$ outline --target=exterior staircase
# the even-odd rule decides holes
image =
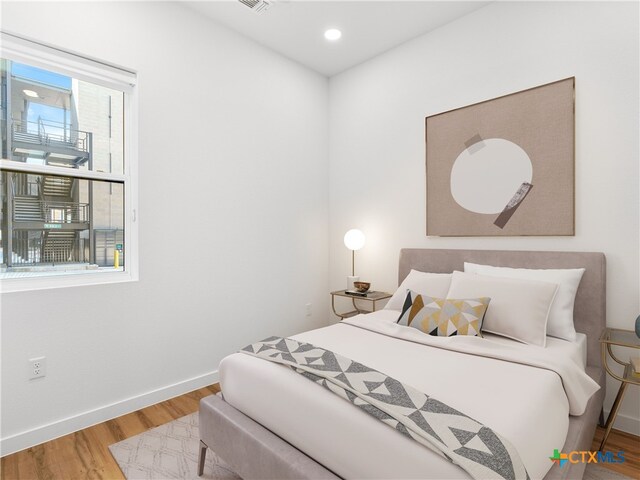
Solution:
[[[41,262],[58,263],[73,261],[73,257],[74,249],[78,232],[71,230],[51,230],[45,232],[41,258]]]
[[[42,262],[61,263],[74,261],[74,249],[78,235],[78,231],[60,229],[62,230],[48,230],[44,232],[41,260]],[[74,183],[74,179],[69,177],[43,176],[41,186],[41,196],[49,201],[60,201],[69,202],[73,201],[72,196],[72,191]]]
[[[83,255],[77,251],[80,235],[80,229],[86,229],[86,216],[81,204],[74,200],[74,188],[75,182],[74,178],[44,175],[37,179],[37,189],[24,184],[14,184],[13,189],[17,191],[13,203],[13,222],[14,226],[11,265],[47,263],[56,264],[60,263],[79,262]],[[54,211],[58,212],[56,216],[51,215]]]
[[[14,196],[14,220],[20,222],[43,222],[44,220],[43,204],[38,197],[30,196]]]
[[[67,177],[45,176],[44,175],[42,185],[42,195],[46,197],[56,197],[62,200],[71,201],[73,184],[73,178]]]

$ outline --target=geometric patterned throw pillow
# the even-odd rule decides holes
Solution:
[[[408,290],[402,312],[396,323],[413,327],[433,336],[449,336],[460,335],[481,336],[482,323],[490,301],[490,297],[484,297],[473,299],[441,299],[424,295]]]

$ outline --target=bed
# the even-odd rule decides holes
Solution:
[[[586,268],[575,298],[574,321],[579,336],[575,342],[548,338],[545,354],[569,357],[601,388],[579,409],[581,415],[569,415],[572,402],[558,392],[564,392],[559,376],[545,369],[447,350],[426,348],[419,342],[399,340],[385,333],[393,324],[398,312],[385,310],[369,315],[362,315],[335,325],[294,336],[298,340],[322,346],[389,374],[418,388],[430,389],[429,394],[480,420],[513,440],[532,478],[557,479],[582,477],[586,464],[553,465],[550,470],[545,462],[557,447],[560,451],[589,450],[604,398],[604,374],[600,361],[598,338],[605,325],[605,259],[602,253],[404,249],[400,252],[399,283],[413,270],[447,273],[463,269],[464,262],[523,268]],[[372,418],[337,396],[288,369],[247,355],[235,354],[223,360],[220,370],[224,399],[214,396],[202,399],[200,411],[201,461],[209,446],[244,479],[259,478],[470,478],[463,470]],[[422,365],[449,365],[445,368],[430,368],[425,376],[417,369],[406,369],[407,362]],[[486,340],[511,349],[510,340],[489,335]],[[513,409],[513,404],[522,406],[516,420],[502,413]]]

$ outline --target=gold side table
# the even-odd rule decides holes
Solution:
[[[333,313],[341,319],[349,318],[358,314],[376,312],[376,302],[390,298],[392,295],[385,292],[369,291],[366,296],[356,296],[347,294],[345,290],[331,292],[332,301],[331,304]],[[351,299],[354,310],[340,313],[335,310],[335,297],[343,297]],[[361,301],[371,303],[371,310],[365,310],[359,307],[356,303],[356,301]]]
[[[605,432],[599,450],[602,451],[607,440],[616,418],[623,398],[628,385],[640,385],[640,378],[634,375],[632,366],[629,362],[625,362],[616,357],[612,351],[612,346],[620,346],[635,349],[640,351],[640,340],[633,331],[611,328],[606,328],[600,339],[601,346],[602,362],[608,374],[621,382],[618,392],[605,425]],[[616,374],[609,368],[608,361],[608,357],[624,367],[624,371],[622,376]]]

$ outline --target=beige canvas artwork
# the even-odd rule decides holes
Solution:
[[[574,77],[432,116],[426,117],[427,236],[574,236],[574,101],[575,81]]]

